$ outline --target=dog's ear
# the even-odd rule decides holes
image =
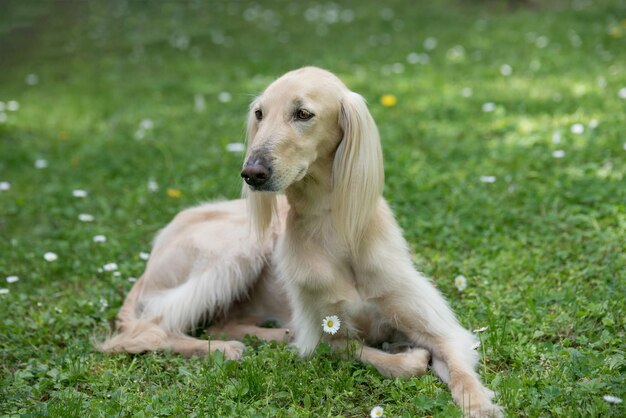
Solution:
[[[262,239],[267,229],[270,225],[276,213],[276,194],[269,192],[252,192],[244,180],[242,187],[242,197],[247,200],[248,213],[251,221],[251,227],[258,239]],[[256,100],[251,103],[249,107],[246,130],[246,141],[247,147],[243,164],[247,161],[252,147],[252,143],[258,129],[254,111]]]
[[[384,173],[382,153],[378,129],[368,109],[363,97],[350,91],[342,99],[339,123],[343,131],[343,138],[336,152],[333,164],[332,212],[337,230],[351,250],[356,251],[363,233],[378,205],[384,185]]]

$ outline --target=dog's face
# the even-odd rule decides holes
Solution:
[[[314,68],[304,68],[287,74],[275,81],[251,104],[248,122],[248,153],[241,175],[253,191],[283,191],[306,176],[312,164],[320,158],[329,157],[336,149],[342,137],[342,130],[339,124],[342,95],[345,87],[335,76],[323,70]]]

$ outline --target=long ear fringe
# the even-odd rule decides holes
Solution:
[[[256,235],[257,239],[261,240],[265,236],[265,232],[270,225],[276,213],[276,194],[268,192],[252,192],[244,181],[242,189],[242,197],[247,199],[247,208],[251,223],[250,224],[252,232]],[[257,131],[256,123],[256,119],[252,111],[255,105],[256,99],[250,105],[248,114],[246,130],[246,138],[247,148],[244,160],[244,165],[249,155],[252,141]]]
[[[344,136],[337,150],[333,163],[332,212],[336,227],[340,235],[351,250],[356,251],[366,228],[378,206],[384,185],[384,173],[382,152],[378,130],[363,97],[350,91],[342,100],[341,113],[339,122],[344,132]]]

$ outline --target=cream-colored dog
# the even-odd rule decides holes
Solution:
[[[336,335],[324,337],[334,346],[344,347],[347,335],[362,342],[355,355],[387,376],[423,375],[432,357],[432,370],[450,387],[453,397],[468,416],[501,416],[501,409],[491,402],[492,393],[482,385],[475,371],[478,355],[473,349],[476,339],[460,325],[444,299],[427,278],[414,269],[403,234],[382,195],[384,181],[382,153],[377,128],[362,97],[348,89],[336,76],[322,69],[309,67],[289,72],[274,82],[251,104],[248,120],[248,149],[242,173],[247,199],[207,204],[181,212],[157,237],[145,272],[132,289],[120,311],[117,324],[118,332],[99,347],[106,352],[138,352],[167,349],[191,356],[221,349],[227,358],[240,359],[244,346],[239,340],[249,333],[265,340],[293,340],[301,355],[310,355],[322,337],[322,321],[325,316],[338,315],[342,328]],[[186,334],[207,321],[213,324],[209,332],[223,339],[199,340]],[[406,340],[412,348],[395,354],[375,348],[384,341]],[[262,328],[258,325],[272,318],[286,328]]]

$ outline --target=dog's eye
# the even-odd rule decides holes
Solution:
[[[261,110],[259,109],[258,108],[255,112],[255,116],[258,121],[262,120],[263,116],[263,114]]]
[[[298,109],[295,114],[295,119],[302,121],[305,121],[310,119],[315,115],[305,109]]]

